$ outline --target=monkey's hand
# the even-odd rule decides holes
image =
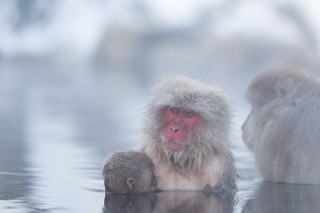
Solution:
[[[210,187],[209,183],[208,185],[207,183],[203,191],[204,195],[208,197],[208,196],[212,196],[220,198],[230,197],[234,196],[235,190],[225,186],[220,183],[214,186],[215,187]]]

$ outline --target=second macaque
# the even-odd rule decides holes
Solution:
[[[157,187],[157,182],[155,173],[155,169],[154,165],[152,161],[145,153],[133,151],[128,151],[126,152],[117,152],[113,153],[107,157],[106,161],[103,168],[103,173],[105,188],[105,192],[113,194],[132,194],[150,192],[155,191]]]
[[[143,130],[145,134],[142,151],[151,157],[155,165],[159,190],[196,190],[221,195],[228,194],[235,191],[236,187],[236,179],[237,173],[234,165],[233,156],[230,149],[230,131],[231,115],[228,101],[221,89],[201,82],[197,80],[178,75],[166,77],[156,85],[153,91],[153,97],[147,107],[145,127]]]
[[[310,184],[320,184],[320,178],[320,97],[320,86],[319,77],[311,73],[304,71],[300,71],[293,68],[286,68],[279,70],[273,70],[265,72],[257,76],[250,85],[247,91],[247,95],[252,108],[250,114],[242,127],[243,133],[243,140],[254,154],[257,166],[264,180],[276,182]]]

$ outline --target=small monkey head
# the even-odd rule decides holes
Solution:
[[[145,153],[133,151],[129,151],[127,152],[116,152],[107,157],[106,162],[103,169],[103,173],[104,181],[106,192],[113,193],[127,194],[128,193],[139,193],[148,192],[156,190],[157,186],[157,182],[156,178],[154,165],[152,161]]]

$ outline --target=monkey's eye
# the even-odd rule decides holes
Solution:
[[[178,108],[174,107],[172,107],[170,108],[172,113],[174,114],[178,114],[179,112]]]
[[[191,118],[195,116],[195,112],[193,111],[188,111],[187,113],[186,111],[186,116],[189,118]]]

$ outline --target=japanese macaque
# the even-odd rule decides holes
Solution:
[[[105,187],[106,192],[111,193],[140,193],[153,191],[157,188],[157,183],[154,169],[155,169],[154,165],[151,159],[145,154],[141,152],[131,151],[126,152],[118,152],[114,153],[107,157],[103,170],[103,174]]]
[[[236,178],[237,174],[235,169],[233,157],[230,147],[230,130],[231,114],[228,102],[222,90],[194,79],[178,75],[173,75],[165,78],[156,85],[153,89],[153,97],[146,109],[146,118],[142,151],[152,158],[155,165],[159,190],[203,190],[208,193],[212,193],[218,195],[224,195],[235,191],[236,187]]]
[[[265,72],[257,76],[250,85],[247,91],[247,96],[252,107],[251,112],[242,127],[244,141],[248,147],[254,154],[257,166],[264,180],[276,182],[311,184],[319,184],[320,182],[320,113],[320,83],[318,77],[310,73],[293,69],[288,67],[281,70],[274,70]]]

